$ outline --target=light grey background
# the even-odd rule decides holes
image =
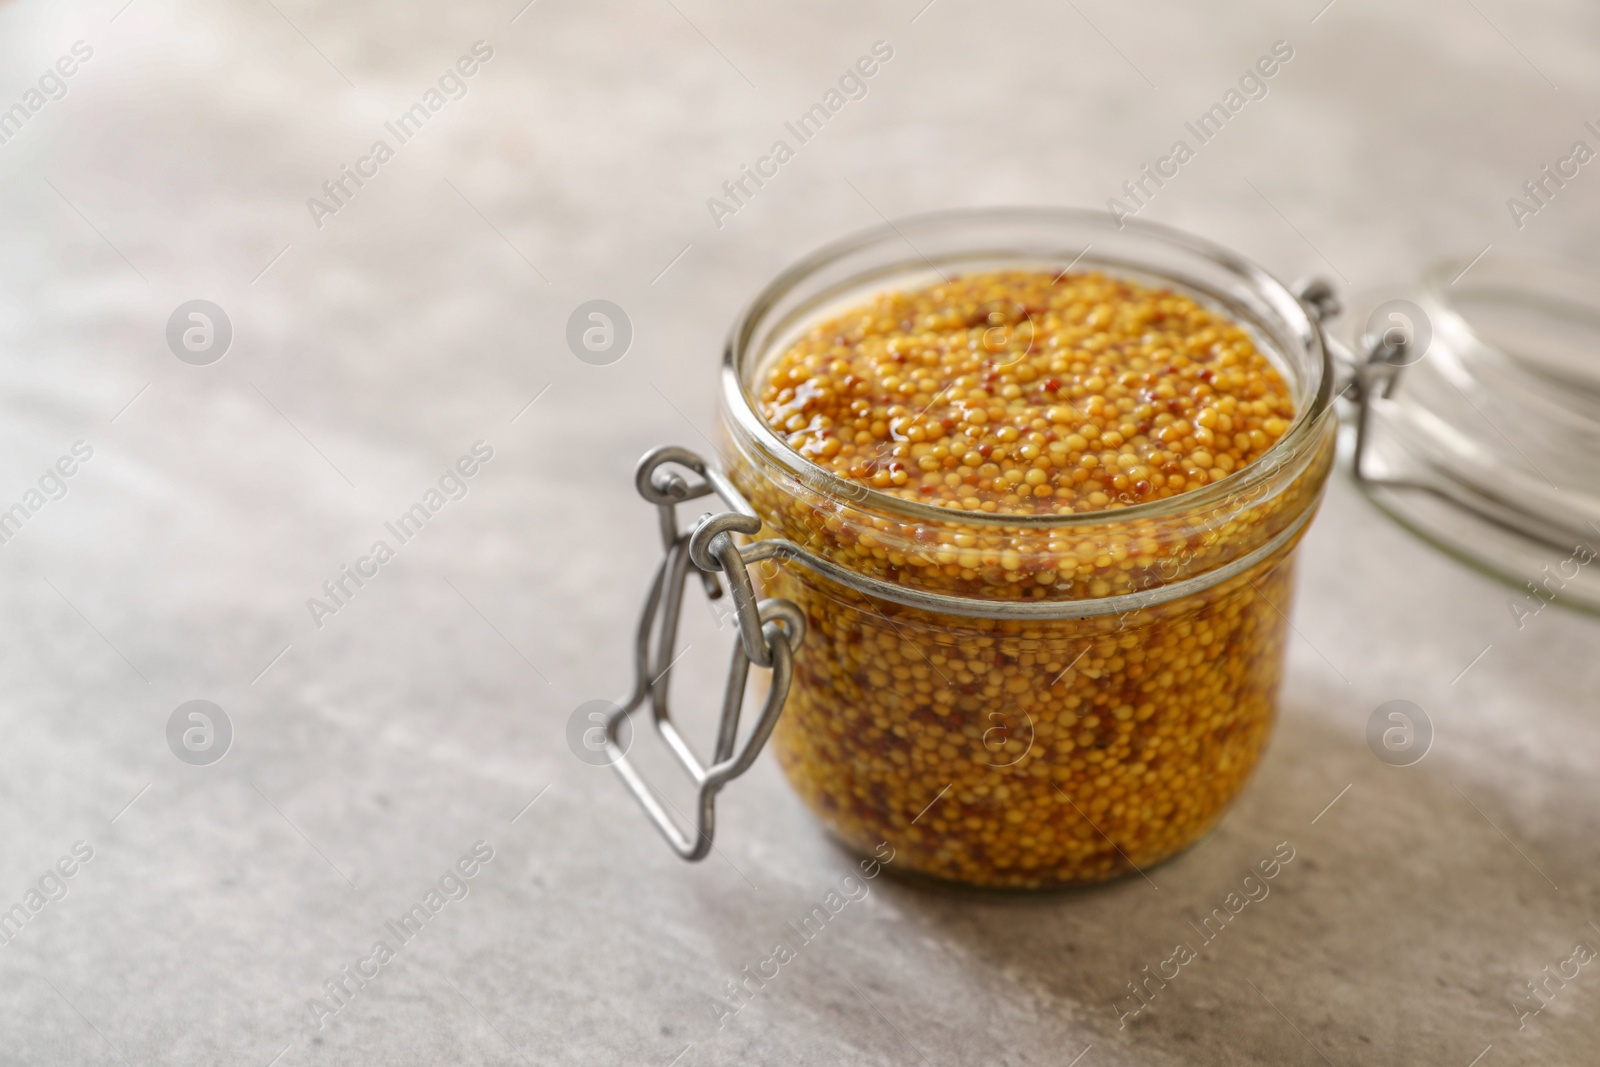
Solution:
[[[5,349],[0,507],[12,505],[78,439],[95,455],[0,553],[0,907],[9,907],[80,839],[95,856],[0,954],[0,1062],[22,1064],[919,1064],[1136,1064],[1589,1064],[1600,1035],[1600,967],[1589,965],[1520,1031],[1513,1002],[1584,940],[1600,947],[1599,624],[1550,607],[1518,631],[1506,590],[1421,547],[1337,480],[1304,547],[1282,720],[1259,774],[1209,841],[1144,879],[1065,897],[995,898],[932,892],[879,879],[721,1030],[709,1003],[850,869],[766,759],[724,794],[717,853],[697,867],[672,858],[607,770],[583,765],[563,740],[574,707],[625,691],[626,636],[658,549],[652,515],[630,489],[631,463],[656,442],[707,448],[719,343],[735,311],[767,278],[821,241],[893,216],[963,204],[1102,204],[1280,38],[1296,57],[1142,214],[1221,240],[1287,277],[1320,272],[1349,292],[1404,282],[1440,255],[1503,252],[1598,268],[1600,164],[1591,164],[1519,231],[1504,201],[1600,121],[1600,11],[1577,0],[1294,1],[728,5],[694,0],[437,4],[30,0],[0,6],[1,108],[81,38],[94,57],[0,152],[0,339]],[[744,209],[718,229],[704,203],[880,39],[895,57]],[[480,439],[495,451],[469,488],[318,630],[305,603]],[[306,1004],[479,839],[495,857],[395,960],[319,1030]],[[494,57],[340,212],[316,226],[305,203],[479,39]],[[1297,857],[1213,945],[1122,1031],[1112,1006],[1283,840]],[[719,693],[731,633],[696,602],[677,694],[699,730]],[[1421,764],[1387,767],[1363,741],[1368,715],[1391,698],[1423,706],[1438,736]],[[600,297],[629,311],[633,349],[613,366],[586,366],[563,343],[570,311]],[[190,367],[166,350],[168,314],[197,297],[227,309],[235,339],[220,363]],[[185,766],[163,737],[175,706],[213,699],[233,721],[233,750],[214,766]]]

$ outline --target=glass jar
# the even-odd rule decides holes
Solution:
[[[1164,227],[1064,209],[990,209],[919,216],[830,245],[778,276],[734,324],[721,373],[722,470],[681,449],[656,450],[640,467],[639,490],[662,509],[666,555],[640,630],[635,693],[609,720],[607,754],[671,843],[690,859],[709,848],[714,793],[749,765],[770,731],[780,764],[800,796],[839,841],[864,855],[892,848],[893,869],[984,887],[1040,888],[1096,883],[1154,865],[1192,844],[1213,825],[1254,769],[1271,730],[1284,658],[1293,551],[1317,505],[1335,453],[1331,369],[1318,316],[1332,302],[1323,289],[1302,299],[1255,265],[1205,241]],[[1070,269],[1097,271],[1182,294],[1244,328],[1282,375],[1295,401],[1295,421],[1259,459],[1219,480],[1151,503],[1114,501],[1104,510],[1076,514],[1008,514],[922,504],[839,478],[797,454],[761,418],[754,397],[773,361],[805,330],[887,289],[915,289],[957,272]],[[681,586],[689,569],[722,573],[738,611],[742,633],[712,767],[701,766],[666,714],[665,688]],[[691,837],[669,820],[616,741],[621,720],[648,699],[668,744],[700,786],[699,824]],[[747,663],[774,668],[767,700],[742,746],[735,738]],[[675,502],[715,492],[732,509],[681,533],[671,515]],[[994,349],[1016,353],[1032,343],[1024,309],[1006,320]],[[698,484],[665,471],[669,461],[696,471]]]

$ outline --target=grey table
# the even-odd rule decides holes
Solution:
[[[1588,164],[1530,218],[1505,203],[1600,121],[1600,11],[1577,0],[1174,4],[805,4],[495,2],[440,5],[23,1],[1,9],[0,156],[0,335],[6,351],[0,506],[28,513],[0,548],[8,604],[0,630],[0,907],[24,908],[0,954],[0,1062],[24,1064],[1070,1064],[1587,1064],[1598,1055],[1600,966],[1568,962],[1580,941],[1600,947],[1599,624],[1553,605],[1518,629],[1507,590],[1422,547],[1337,480],[1304,547],[1281,724],[1257,776],[1212,838],[1151,876],[1065,897],[997,898],[928,891],[880,878],[733,1015],[713,1004],[851,869],[765,759],[725,794],[717,853],[697,867],[673,859],[607,771],[575,760],[564,737],[575,707],[624,690],[625,638],[657,551],[652,517],[628,484],[633,459],[660,441],[706,447],[719,342],[735,311],[764,280],[823,239],[915,211],[988,203],[1106,204],[1281,40],[1294,56],[1138,212],[1235,246],[1286,278],[1320,272],[1349,293],[1404,283],[1437,256],[1495,251],[1596,267],[1600,171]],[[1270,888],[1144,1004],[1128,991],[1284,841],[1295,855]],[[765,184],[732,202],[724,191],[881,40],[893,54]],[[728,632],[696,605],[676,685],[701,731],[726,667]],[[1372,709],[1394,698],[1424,707],[1437,734],[1426,760],[1403,770],[1378,761],[1363,738]],[[623,306],[635,333],[626,358],[605,367],[579,362],[562,340],[570,312],[595,297]],[[176,359],[165,334],[176,309],[200,298],[223,308],[233,334],[224,358],[202,366]],[[233,732],[225,759],[203,766],[175,758],[167,723],[191,699],[220,706]],[[477,444],[491,455],[404,545],[384,532]],[[306,607],[348,565],[377,573],[318,613]],[[394,558],[362,563],[382,537]]]

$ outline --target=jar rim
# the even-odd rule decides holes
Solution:
[[[1206,239],[1177,228],[1138,219],[1113,219],[1108,213],[1090,209],[1046,206],[994,206],[942,210],[909,216],[850,234],[817,248],[784,270],[758,292],[736,317],[725,345],[721,372],[723,407],[771,458],[823,496],[904,521],[1034,529],[1065,529],[1162,518],[1195,512],[1251,488],[1270,477],[1311,442],[1332,404],[1333,361],[1319,324],[1301,300],[1280,280],[1252,261]],[[1068,224],[1094,231],[1128,231],[1195,255],[1244,282],[1267,303],[1305,348],[1315,376],[1307,382],[1308,403],[1302,403],[1287,431],[1254,461],[1221,479],[1168,498],[1100,510],[1062,514],[1020,514],[957,509],[902,498],[841,477],[799,454],[761,416],[740,368],[765,317],[797,286],[831,265],[878,243],[898,239],[929,266],[933,265],[907,237],[905,231],[949,224],[1030,222]],[[1189,288],[1197,284],[1159,267],[1128,262],[1124,265]]]

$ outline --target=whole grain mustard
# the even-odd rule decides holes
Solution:
[[[1265,455],[1296,419],[1286,381],[1243,328],[1186,295],[1096,273],[1013,271],[963,276],[917,290],[886,292],[805,330],[765,371],[753,390],[761,417],[810,466],[857,488],[854,496],[769,477],[751,460],[729,470],[774,535],[785,536],[858,573],[929,591],[987,600],[1089,599],[1156,589],[1234,560],[1314,507],[1331,456],[1331,438],[1288,487],[1251,486],[1198,513],[1172,512],[1124,521],[1119,510],[1180,496],[1240,473]],[[871,597],[795,567],[768,567],[759,576],[766,593],[795,600],[810,626],[774,742],[780,763],[801,795],[845,844],[865,852],[886,839],[898,849],[897,868],[983,886],[1038,887],[1095,883],[1157,863],[1201,837],[1243,785],[1268,738],[1275,711],[1289,598],[1291,537],[1249,568],[1194,592],[1118,614],[1040,621],[939,614]],[[940,508],[947,520],[891,514],[859,489]],[[1097,515],[1068,529],[1002,517]]]
[[[1066,275],[1008,272],[961,278],[922,291],[884,293],[864,308],[813,327],[773,365],[760,393],[761,412],[798,453],[841,476],[908,499],[985,512],[1071,514],[1165,498],[1225,477],[1264,453],[1294,419],[1294,405],[1282,378],[1244,331],[1185,297],[1094,274]]]

